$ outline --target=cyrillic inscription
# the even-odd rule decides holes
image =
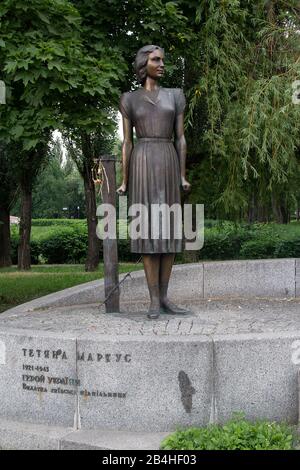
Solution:
[[[91,390],[84,388],[79,379],[67,376],[57,376],[51,372],[51,363],[46,364],[36,364],[37,360],[62,361],[68,360],[67,354],[63,349],[52,350],[48,350],[28,348],[22,348],[22,356],[26,359],[26,363],[22,364],[22,390],[28,392],[35,392],[46,394],[46,393],[69,396],[74,396],[78,395],[86,399],[93,397],[119,399],[125,399],[128,393],[123,391]],[[82,351],[77,353],[77,360],[86,363],[113,364],[130,364],[132,360],[131,354],[104,352],[94,353]]]

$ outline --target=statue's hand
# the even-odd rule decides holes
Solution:
[[[117,194],[121,196],[124,195],[125,195],[125,194],[127,190],[127,185],[125,183],[121,183],[123,184],[118,188],[116,192],[117,192]]]
[[[188,192],[191,190],[191,184],[183,177],[181,177],[181,183],[183,190],[183,191]]]

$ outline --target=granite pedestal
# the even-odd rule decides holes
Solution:
[[[192,311],[184,317],[162,314],[158,320],[148,320],[146,316],[148,302],[143,273],[135,273],[122,290],[121,313],[105,314],[104,305],[100,306],[103,295],[102,281],[90,283],[44,297],[2,313],[0,319],[0,447],[25,448],[121,448],[125,441],[130,448],[158,448],[160,440],[168,433],[182,427],[206,425],[215,422],[224,423],[235,412],[244,412],[247,418],[277,420],[296,423],[298,419],[297,377],[300,361],[300,300],[297,296],[297,260],[267,260],[265,264],[260,260],[257,269],[259,273],[257,280],[250,276],[255,272],[255,261],[249,267],[243,262],[175,266],[170,293],[177,303]],[[260,286],[255,296],[255,281]],[[247,283],[242,287],[243,272]],[[216,285],[212,283],[213,275],[217,278]],[[272,275],[272,282],[266,278]],[[222,287],[221,276],[225,279]]]

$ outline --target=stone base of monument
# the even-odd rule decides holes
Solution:
[[[104,297],[103,281],[93,282],[44,297],[5,312],[0,317],[0,448],[158,449],[162,438],[168,433],[180,428],[226,422],[236,412],[243,412],[250,420],[265,419],[297,423],[298,417],[297,374],[300,362],[300,311],[298,259],[211,263],[175,266],[170,293],[172,299],[192,312],[182,317],[163,314],[156,320],[147,320],[148,295],[143,272],[133,274],[122,290],[121,313],[105,314],[103,306],[98,306]]]
[[[158,450],[161,440],[169,433],[149,432],[113,431],[105,430],[89,430],[59,427],[44,425],[23,423],[19,422],[0,420],[0,439],[1,445],[0,450],[71,450]]]

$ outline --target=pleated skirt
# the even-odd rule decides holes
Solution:
[[[149,254],[182,252],[182,220],[180,194],[180,168],[178,155],[172,141],[168,139],[140,138],[136,143],[130,158],[128,191],[129,215],[129,231],[131,252]]]

